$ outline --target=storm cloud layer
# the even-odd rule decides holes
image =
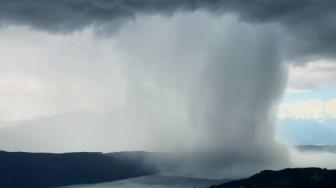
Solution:
[[[181,170],[209,176],[228,173],[240,175],[264,168],[276,168],[288,165],[287,150],[274,140],[274,125],[278,102],[284,90],[287,75],[285,61],[299,62],[306,58],[332,58],[336,50],[335,19],[333,12],[336,8],[332,1],[301,0],[297,1],[276,1],[256,0],[252,1],[222,0],[161,0],[155,1],[145,0],[93,1],[75,0],[46,1],[38,0],[16,1],[0,1],[0,22],[3,28],[19,25],[48,32],[48,35],[75,35],[92,29],[94,32],[108,34],[96,40],[105,40],[112,43],[112,48],[103,48],[107,52],[99,52],[96,58],[92,53],[99,44],[85,51],[91,58],[75,53],[82,58],[68,59],[69,64],[51,59],[41,63],[31,69],[23,68],[21,72],[37,75],[43,80],[52,76],[62,84],[75,80],[75,85],[83,84],[84,89],[77,91],[79,96],[90,96],[80,102],[90,101],[91,96],[99,99],[98,105],[103,106],[116,89],[111,89],[109,79],[116,79],[112,75],[118,72],[125,87],[126,102],[122,105],[124,109],[116,122],[106,114],[95,116],[91,119],[93,125],[97,122],[105,126],[96,129],[101,144],[130,145],[123,148],[165,150],[177,152],[186,158],[181,165]],[[61,122],[65,124],[80,123],[65,117]],[[116,57],[104,56],[112,50]],[[117,65],[121,71],[113,69],[111,65]],[[91,95],[93,88],[97,90],[96,95]],[[82,128],[78,128],[78,133],[74,132],[77,138]],[[91,123],[83,118],[83,124]],[[65,56],[73,57],[68,51]],[[89,129],[85,134],[94,133]],[[18,62],[17,69],[23,65]],[[81,144],[86,141],[78,139]],[[116,129],[115,124],[121,124]],[[77,52],[81,50],[79,46]]]
[[[300,55],[312,56],[329,55],[333,56],[336,49],[335,44],[335,24],[336,17],[334,13],[336,9],[336,3],[331,0],[300,0],[296,1],[286,0],[282,1],[268,0],[253,0],[249,1],[235,0],[160,0],[156,1],[146,0],[115,0],[111,1],[101,0],[66,0],[54,1],[32,0],[21,1],[17,0],[0,0],[0,22],[2,25],[13,24],[22,24],[53,32],[61,32],[66,33],[82,29],[89,26],[100,27],[104,27],[103,30],[107,29],[111,32],[118,30],[121,25],[128,19],[136,19],[138,15],[145,14],[156,14],[171,15],[177,12],[204,10],[212,13],[218,15],[225,13],[230,13],[237,14],[241,20],[249,22],[254,24],[270,22],[280,24],[284,26],[286,30],[294,35],[287,47],[294,45],[295,47],[288,51],[288,55],[296,57]],[[298,41],[301,46],[297,46]]]

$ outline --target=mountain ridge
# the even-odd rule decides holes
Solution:
[[[208,188],[295,188],[299,187],[306,188],[327,188],[336,187],[336,170],[331,170],[319,168],[311,167],[309,168],[288,168],[281,170],[276,171],[270,170],[264,170],[248,178],[229,182],[218,185],[213,185]]]
[[[38,153],[10,152],[0,151],[0,186],[3,188],[47,188],[67,185],[78,184],[94,183],[112,181],[154,174],[158,172],[154,165],[151,165],[145,161],[147,157],[151,157],[151,153],[147,152],[120,152],[112,154],[106,154],[98,152],[89,152],[59,153],[55,154],[49,153]],[[133,156],[131,157],[120,157],[120,153],[124,156]]]

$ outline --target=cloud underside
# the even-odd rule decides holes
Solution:
[[[336,9],[336,3],[327,0],[319,1],[315,0],[281,1],[271,1],[253,0],[249,1],[235,0],[159,0],[155,1],[147,0],[114,0],[110,1],[102,0],[64,0],[54,1],[32,0],[23,1],[17,0],[0,0],[0,22],[2,25],[15,24],[26,25],[51,32],[56,32],[67,33],[82,29],[93,25],[97,28],[102,27],[102,30],[108,30],[110,33],[118,29],[128,20],[136,19],[140,15],[151,15],[155,14],[168,15],[172,15],[178,12],[189,12],[199,10],[211,12],[215,15],[219,15],[227,13],[238,15],[241,20],[252,23],[274,23],[283,26],[291,36],[288,36],[288,44],[285,48],[292,48],[286,52],[289,57],[294,57],[309,56],[318,57],[322,55],[334,56],[336,49],[336,27],[335,23],[336,17],[334,13]]]

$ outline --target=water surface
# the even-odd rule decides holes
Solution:
[[[79,185],[67,186],[61,188],[189,188],[187,187],[194,188],[204,188],[213,185],[223,183],[229,180],[207,179],[187,177],[179,177],[163,175],[150,175],[152,176],[147,176],[117,181],[111,182],[102,183],[94,184]]]

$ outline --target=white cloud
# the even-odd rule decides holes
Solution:
[[[311,100],[307,100],[296,102],[289,103],[285,103],[280,106],[279,113],[279,118],[282,119],[286,118],[303,119],[325,120],[333,118],[334,120],[336,117],[336,99],[325,101],[313,99]]]
[[[336,64],[333,60],[329,60],[325,59],[323,60],[313,61],[299,66],[293,63],[290,65],[288,81],[287,90],[288,93],[299,92],[304,92],[310,90],[316,89],[320,87],[336,83]]]
[[[287,97],[296,96],[294,101],[290,100],[292,102],[286,101],[280,106],[279,114],[278,115],[280,119],[288,118],[301,119],[310,119],[317,120],[336,119],[336,99],[329,99],[335,97],[333,94],[334,91],[332,86],[336,83],[336,65],[335,60],[323,59],[321,60],[311,61],[304,64],[292,63],[289,68],[289,74],[286,92]]]

